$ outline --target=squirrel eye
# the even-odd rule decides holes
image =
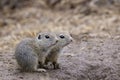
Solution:
[[[38,39],[41,39],[41,35],[40,36],[39,34]]]
[[[66,37],[62,35],[60,35],[60,39],[61,37],[62,39]]]
[[[46,39],[51,38],[47,35],[45,35],[45,37]]]

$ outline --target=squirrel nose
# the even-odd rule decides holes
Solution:
[[[70,38],[70,40],[72,43],[74,39],[72,38]]]
[[[55,40],[56,38],[56,44],[58,42],[58,38],[56,36]]]
[[[59,40],[56,40],[56,44],[58,41]]]

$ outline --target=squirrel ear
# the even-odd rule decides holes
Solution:
[[[38,39],[41,39],[41,35],[40,36],[39,34]]]

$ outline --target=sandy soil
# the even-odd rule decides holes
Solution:
[[[1,13],[0,16],[1,16],[0,23],[0,80],[120,80],[120,28],[120,15],[116,13],[114,13],[110,11],[110,13],[92,13],[88,15],[83,14],[72,10],[63,11],[59,10],[53,10],[39,6],[31,6],[23,8],[17,9],[13,12],[9,13]],[[59,58],[59,62],[61,67],[61,69],[55,70],[47,70],[47,73],[26,73],[20,72],[14,56],[15,45],[22,39],[26,37],[34,37],[37,33],[42,31],[69,31],[74,39],[74,42],[69,45],[63,49],[62,53]]]
[[[120,70],[120,52],[120,40],[108,39],[92,38],[87,41],[78,42],[74,42],[64,49],[59,59],[59,64],[60,62],[61,69],[55,70],[48,70],[47,73],[24,73],[19,71],[17,64],[13,55],[14,55],[14,53],[13,51],[7,52],[1,52],[0,57],[1,62],[0,63],[0,79],[3,80],[119,80],[120,78],[119,72]]]

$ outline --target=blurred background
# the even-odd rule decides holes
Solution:
[[[43,31],[69,31],[72,35],[75,38],[79,40],[85,36],[86,37],[99,37],[104,38],[116,36],[120,34],[120,0],[0,0],[0,46],[2,47],[1,49],[5,48],[6,49],[12,46],[13,46],[20,41],[24,37],[31,37],[36,35],[36,33]],[[6,44],[7,42],[7,45],[3,45]]]

